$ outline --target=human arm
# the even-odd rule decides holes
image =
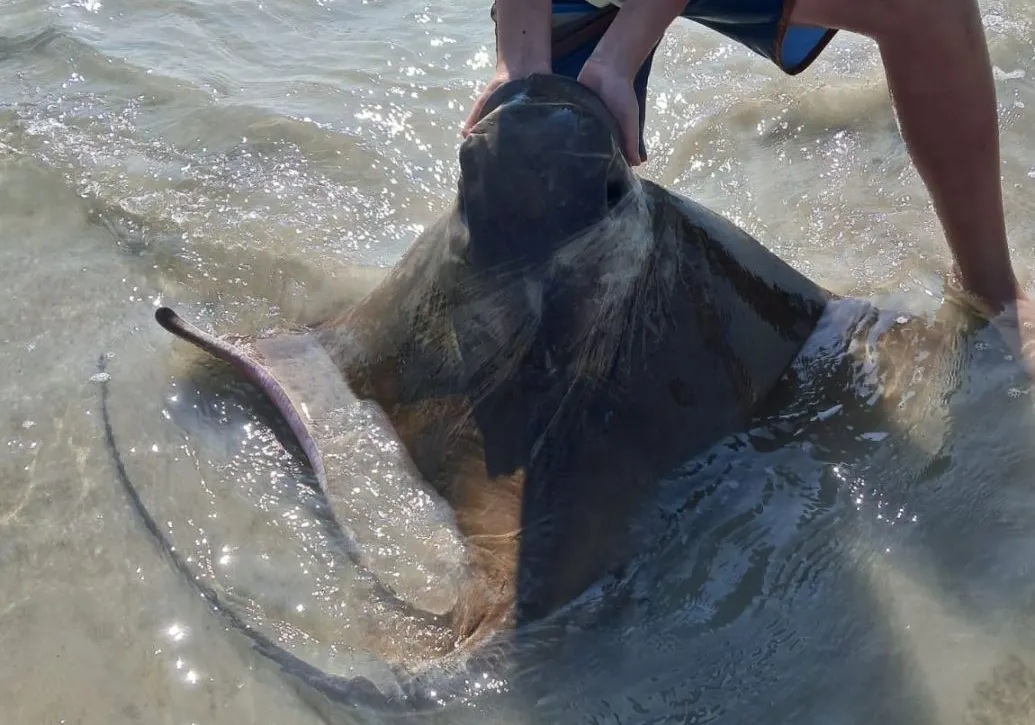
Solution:
[[[582,68],[578,80],[598,94],[616,117],[622,130],[624,154],[630,163],[635,165],[647,160],[639,156],[639,108],[634,89],[634,80],[641,66],[662,37],[668,27],[686,6],[686,0],[627,0]]]
[[[464,123],[462,134],[466,136],[479,119],[486,100],[497,87],[512,79],[522,78],[535,73],[551,74],[551,0],[496,0],[497,58],[495,74],[480,94]]]

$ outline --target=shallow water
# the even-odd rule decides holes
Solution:
[[[190,373],[193,360],[150,318],[158,302],[172,303],[210,328],[244,330],[319,317],[377,277],[355,265],[388,266],[449,201],[456,184],[457,127],[490,66],[492,31],[485,2],[364,1],[155,2],[8,0],[0,5],[0,444],[0,723],[308,723],[322,720],[282,677],[235,641],[160,556],[128,508],[104,448],[95,375],[100,354],[111,354],[113,416],[135,481],[179,548],[257,624],[313,663],[340,673],[354,666],[347,647],[361,607],[349,598],[349,577],[320,526],[320,507],[304,486],[308,475],[265,425],[250,391],[211,368],[209,378]],[[437,721],[475,723],[646,722],[1007,723],[1032,721],[1035,651],[1031,638],[1035,515],[1030,398],[993,334],[965,341],[963,374],[947,400],[888,421],[865,405],[865,381],[847,381],[839,396],[806,395],[753,434],[725,443],[673,481],[642,524],[654,538],[626,581],[574,608],[550,659]],[[821,284],[921,312],[935,309],[947,254],[919,178],[907,164],[872,43],[842,34],[807,74],[790,79],[718,36],[682,22],[669,35],[654,66],[645,175],[726,214]],[[1023,0],[983,3],[998,78],[1008,222],[1020,275],[1032,278],[1035,198],[1035,7]],[[920,397],[942,388],[921,375],[910,383]]]

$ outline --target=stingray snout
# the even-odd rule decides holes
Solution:
[[[494,266],[518,261],[533,265],[542,264],[573,238],[607,218],[639,182],[622,155],[618,125],[596,94],[573,80],[553,75],[539,76],[502,86],[486,105],[489,110],[461,146],[459,198],[470,235],[469,257],[476,266]]]

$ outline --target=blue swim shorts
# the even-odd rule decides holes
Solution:
[[[796,25],[788,22],[794,0],[688,0],[682,16],[716,31],[754,51],[774,63],[784,72],[792,75],[802,72],[811,64],[837,32],[833,29]],[[553,72],[575,78],[590,55],[617,9],[612,5],[601,8],[584,0],[553,0],[553,35],[554,41]],[[653,50],[639,71],[634,84],[640,106],[641,154],[646,155],[642,133],[645,114],[647,83],[654,55]]]

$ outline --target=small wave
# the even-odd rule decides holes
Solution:
[[[20,56],[28,55],[45,48],[58,38],[61,37],[61,33],[54,27],[48,26],[38,30],[13,36],[0,36],[0,63],[7,61]]]

